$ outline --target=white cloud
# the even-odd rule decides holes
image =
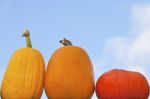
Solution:
[[[104,51],[106,52],[104,53],[110,56],[116,64],[124,66],[129,66],[127,67],[122,67],[130,70],[135,70],[140,72],[147,76],[147,77],[150,83],[150,76],[148,75],[150,68],[150,31],[150,5],[146,4],[148,5],[134,5],[132,9],[131,26],[131,32],[128,37],[117,37],[107,40]],[[109,59],[111,58],[106,57]]]
[[[107,53],[108,52],[114,56],[116,60],[126,65],[144,65],[148,67],[149,67],[150,61],[149,62],[150,56],[150,43],[149,45],[150,39],[150,28],[148,31],[148,29],[146,30],[142,30],[144,31],[131,38],[125,38],[117,37],[107,41],[105,49]]]
[[[133,21],[137,23],[139,24],[137,25],[143,26],[147,26],[148,25],[149,27],[150,23],[150,4],[146,4],[144,5],[134,5],[132,9],[132,13],[134,20]]]

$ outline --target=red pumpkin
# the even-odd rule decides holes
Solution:
[[[123,70],[118,69],[114,69],[112,70],[107,72],[102,75],[98,80],[96,84],[96,93],[98,98],[101,99],[148,99],[149,93],[149,85],[146,79],[143,75],[138,72],[135,72]]]

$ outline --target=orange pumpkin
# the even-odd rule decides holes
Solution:
[[[9,62],[5,73],[3,78],[2,85],[2,89],[1,96],[2,94],[2,99],[40,99],[40,98],[42,94],[44,84],[44,80],[45,64],[43,58],[41,54],[38,50],[32,48],[32,47],[28,31],[26,31],[23,36],[27,37],[26,38],[27,43],[27,47],[18,49],[12,56]]]
[[[148,99],[149,93],[149,87],[148,83],[146,79],[143,75],[138,72],[127,71],[125,70],[114,69],[112,70],[107,72],[102,75],[98,80],[96,84],[96,92],[99,99]]]
[[[93,73],[92,64],[89,57],[85,51],[81,48],[76,46],[70,45],[73,44],[69,41],[65,39],[64,40],[60,42],[66,46],[59,48],[54,52],[49,61],[45,77],[45,90],[47,95],[49,99],[90,99],[93,94],[94,90],[94,82]]]

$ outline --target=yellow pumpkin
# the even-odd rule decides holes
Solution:
[[[45,76],[45,87],[46,95],[47,95],[49,99],[91,99],[92,96],[94,91],[95,85],[94,87],[93,69],[92,64],[88,55],[82,48],[76,46],[70,45],[73,44],[69,41],[65,39],[60,42],[66,46],[59,48],[54,52],[49,61],[48,64],[47,70]]]
[[[30,40],[29,31],[27,31],[22,35],[26,37],[27,47],[18,49],[12,56],[9,62],[3,78],[2,84],[1,88],[2,87],[1,91],[2,99],[40,99],[41,95],[42,95],[44,83],[45,65],[43,58],[41,54],[38,50],[32,48],[31,42]]]

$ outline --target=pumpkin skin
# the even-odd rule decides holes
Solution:
[[[107,72],[102,75],[101,75],[96,84],[96,93],[99,99],[148,99],[149,93],[149,87],[148,83],[146,79],[143,75],[138,72],[129,71],[117,69],[113,69],[113,70]]]
[[[49,99],[91,99],[92,96],[94,91],[94,84],[93,71],[92,64],[87,54],[82,48],[75,46],[65,46],[60,48],[59,48],[54,52],[49,61],[45,77],[45,88],[46,94]]]
[[[43,91],[44,82],[45,64],[43,58],[41,54],[38,50],[32,48],[26,47],[25,48],[21,48],[16,51],[12,56],[9,62],[3,78],[2,85],[2,89],[1,96],[2,94],[2,99],[40,99],[41,96]]]

